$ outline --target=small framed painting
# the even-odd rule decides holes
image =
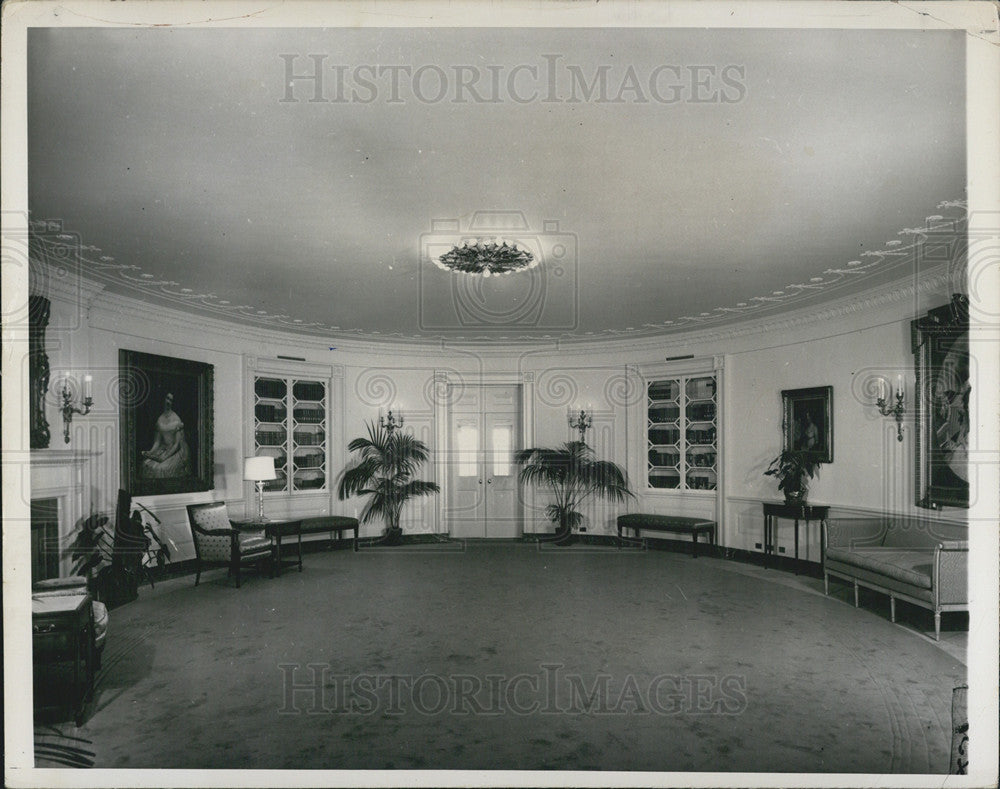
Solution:
[[[814,453],[821,463],[833,463],[833,435],[832,386],[824,386],[782,391],[783,413],[783,451],[798,450]]]
[[[121,486],[133,496],[155,495],[209,490],[214,487],[213,472],[213,366],[208,364],[121,349],[119,353],[119,383]]]

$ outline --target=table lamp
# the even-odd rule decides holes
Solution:
[[[251,481],[255,483],[258,496],[258,520],[264,521],[263,497],[264,482],[277,479],[274,463],[274,458],[270,456],[245,457],[243,478],[247,481]]]

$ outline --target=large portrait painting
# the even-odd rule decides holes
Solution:
[[[924,316],[911,323],[912,344],[916,369],[917,428],[916,454],[916,505],[928,508],[969,507],[969,402],[971,390],[969,339],[968,300],[964,295],[954,295],[950,304],[931,310]]]
[[[832,386],[824,386],[782,391],[783,413],[783,451],[799,450],[811,453],[822,463],[833,463],[833,431]]]
[[[121,448],[121,486],[134,496],[203,491],[213,488],[213,368],[210,364],[124,350],[119,351],[120,442]]]

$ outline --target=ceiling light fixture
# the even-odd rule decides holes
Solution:
[[[498,237],[496,238],[468,238],[441,255],[434,262],[439,268],[457,273],[462,273],[489,277],[495,275],[507,275],[514,272],[536,267],[540,263],[524,245]]]

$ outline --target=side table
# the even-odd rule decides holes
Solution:
[[[297,562],[299,571],[302,572],[302,557],[301,548],[302,544],[301,519],[253,520],[232,520],[231,522],[234,528],[264,528],[267,536],[273,540],[272,557],[272,573],[280,577],[282,564],[282,541],[284,537],[297,536]]]
[[[825,547],[823,543],[823,536],[830,509],[828,505],[791,504],[782,502],[763,502],[764,524],[764,564],[765,568],[769,566],[769,557],[774,553],[775,545],[775,521],[780,518],[794,520],[794,542],[795,574],[799,573],[799,520],[806,522],[807,528],[810,521],[819,521],[821,525],[821,540],[820,551],[821,563],[824,563]]]
[[[32,596],[33,667],[37,673],[44,665],[72,661],[74,715],[77,726],[82,725],[87,702],[93,695],[95,672],[95,632],[92,599],[87,592],[66,591],[62,592],[55,591]]]

